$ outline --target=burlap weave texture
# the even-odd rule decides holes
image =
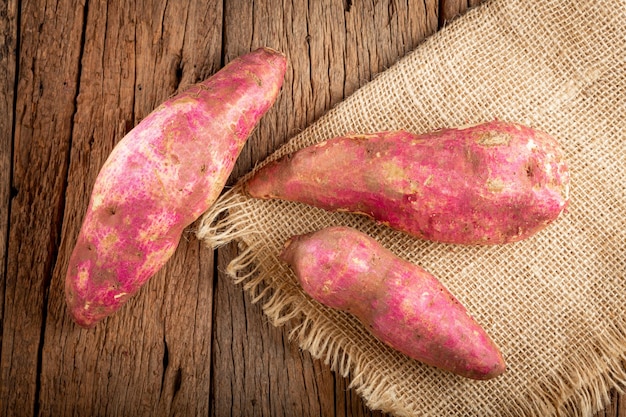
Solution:
[[[269,160],[320,141],[350,132],[363,133],[399,129],[420,133],[442,128],[499,119],[527,124],[550,133],[563,145],[572,178],[569,210],[546,230],[522,242],[500,246],[468,247],[421,241],[379,225],[362,216],[328,212],[296,203],[254,200],[244,196],[239,185],[223,195],[203,219],[197,235],[213,247],[236,239],[243,249],[228,271],[264,304],[264,311],[276,325],[289,324],[294,341],[348,377],[370,407],[403,416],[456,416],[589,415],[605,405],[609,389],[626,384],[626,191],[626,2],[580,0],[556,1],[541,0],[519,1],[494,0],[466,13],[347,99],[276,152]],[[400,256],[429,270],[454,294],[500,346],[508,366],[506,374],[491,381],[470,381],[418,363],[377,342],[352,316],[323,307],[303,294],[288,268],[276,258],[288,237],[340,223],[366,232]]]

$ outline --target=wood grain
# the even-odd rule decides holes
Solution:
[[[75,106],[77,76],[79,71],[80,40],[83,28],[83,7],[78,2],[65,1],[44,6],[33,3],[23,3],[20,11],[19,68],[15,109],[15,122],[11,182],[14,192],[10,207],[9,232],[4,298],[0,395],[3,415],[37,411],[39,380],[38,376],[41,366],[40,348],[46,316],[47,297],[51,274],[57,261],[64,204],[68,157],[72,134],[72,123]],[[58,42],[59,38],[79,42]]]
[[[0,318],[0,356],[1,358],[5,294],[7,255],[9,232],[9,223],[11,199],[12,143],[14,120],[14,111],[16,80],[17,60],[18,17],[16,0],[0,3],[0,90],[5,93],[0,98],[0,278]]]
[[[477,6],[481,3],[481,0],[468,0],[464,1],[454,0],[441,0],[439,3],[439,25],[442,26],[448,23],[455,18],[460,16],[465,13],[468,9]]]
[[[262,313],[263,300],[254,305],[249,295],[223,271],[238,251],[234,243],[213,252],[195,239],[191,225],[172,259],[123,309],[90,331],[75,327],[65,311],[63,288],[65,271],[97,173],[115,144],[165,98],[212,74],[235,57],[263,45],[286,52],[289,63],[282,94],[251,136],[230,178],[229,184],[408,52],[455,17],[478,5],[481,0],[252,0],[211,0],[204,2],[165,0],[107,2],[103,0],[11,0],[0,4],[0,87],[5,93],[0,99],[0,247],[0,415],[88,415],[111,416],[141,415],[282,416],[382,416],[381,412],[369,410],[345,379],[289,340],[289,326],[275,328]],[[596,417],[626,417],[625,397],[613,391],[610,405]]]

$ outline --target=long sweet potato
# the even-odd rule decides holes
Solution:
[[[331,227],[308,234],[296,236],[287,241],[280,258],[290,265],[305,292],[320,303],[352,314],[359,319],[372,334],[384,343],[418,361],[473,379],[490,379],[505,372],[505,364],[499,349],[460,303],[435,277],[420,267],[401,259],[370,237],[354,229],[346,227]]]
[[[70,314],[79,325],[89,327],[120,308],[152,276],[166,263],[177,247],[183,230],[212,205],[222,190],[242,148],[257,122],[275,101],[282,84],[286,67],[285,55],[267,48],[262,48],[234,60],[207,80],[193,86],[162,104],[145,118],[118,143],[99,172],[75,247],[71,256],[66,277],[66,299]]]
[[[399,131],[337,137],[303,149],[269,164],[257,171],[243,187],[250,196],[264,199],[275,198],[301,202],[328,210],[362,213],[394,228],[424,239],[448,243],[467,244],[499,244],[522,240],[541,230],[556,219],[566,207],[568,200],[569,178],[567,167],[558,143],[547,134],[522,125],[495,121],[464,128],[446,129],[420,135]]]

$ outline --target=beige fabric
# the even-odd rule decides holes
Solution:
[[[357,215],[331,213],[294,203],[250,200],[241,194],[238,186],[227,192],[204,218],[197,235],[214,247],[236,239],[243,250],[228,271],[265,304],[265,312],[277,326],[289,323],[293,340],[348,378],[370,407],[405,416],[454,416],[589,415],[605,405],[609,389],[626,384],[626,275],[626,5],[625,1],[559,0],[493,1],[471,11],[434,36],[293,139],[269,159],[343,133],[403,129],[417,133],[497,118],[519,122],[547,131],[563,144],[572,174],[571,204],[567,213],[539,235],[519,243],[492,247],[464,247],[418,241]],[[509,366],[506,374],[492,381],[470,381],[417,363],[375,341],[355,319],[317,304],[302,293],[288,269],[276,259],[287,237],[336,224],[350,225],[370,234],[399,255],[429,270],[454,293],[499,345]]]

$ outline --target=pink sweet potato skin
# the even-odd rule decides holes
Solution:
[[[66,300],[70,314],[79,325],[89,327],[120,308],[152,276],[168,261],[177,246],[183,230],[211,206],[222,190],[244,144],[260,118],[275,101],[282,84],[286,67],[286,59],[282,54],[267,48],[262,48],[234,60],[213,76],[163,103],[143,120],[118,143],[99,172],[75,247],[71,256],[66,278]]]
[[[555,220],[566,207],[568,201],[569,175],[562,152],[556,140],[545,133],[517,124],[494,121],[463,128],[446,129],[420,135],[400,131],[338,137],[298,151],[269,164],[257,171],[244,185],[247,195],[264,199],[275,198],[301,202],[328,210],[356,212],[368,215],[378,221],[417,237],[438,242],[461,244],[499,244],[518,241],[530,237]]]
[[[308,234],[294,237],[287,242],[280,258],[290,265],[303,289],[314,299],[327,306],[351,313],[360,320],[373,335],[386,344],[412,358],[427,364],[468,378],[484,380],[498,376],[505,371],[505,364],[499,349],[460,303],[435,277],[420,267],[398,257],[370,237],[354,229],[346,227],[330,227]]]

